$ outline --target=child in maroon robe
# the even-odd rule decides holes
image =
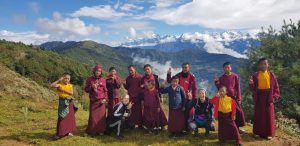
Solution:
[[[114,106],[118,103],[119,103],[120,99],[120,94],[121,82],[121,78],[117,75],[117,71],[115,67],[111,67],[109,70],[109,75],[107,76],[106,83],[107,88],[108,92],[108,100],[109,98],[108,105],[108,113],[110,114]]]
[[[146,85],[146,88],[141,92],[140,97],[144,102],[144,111],[143,120],[144,124],[148,130],[148,133],[152,133],[153,132],[156,134],[158,134],[159,127],[161,127],[162,120],[160,114],[161,116],[162,109],[160,103],[160,99],[158,91],[155,87],[155,81],[153,80],[149,80]]]
[[[260,136],[260,137],[270,139],[275,136],[275,118],[274,105],[274,101],[278,99],[280,95],[280,92],[278,82],[276,77],[273,73],[268,70],[268,60],[265,58],[261,58],[258,63],[259,65],[259,71],[257,72],[249,78],[249,85],[253,95],[253,98],[255,105],[253,129],[253,133]]]
[[[96,65],[93,69],[93,73],[94,75],[88,78],[86,82],[85,90],[88,94],[89,92],[90,104],[90,109],[88,125],[86,131],[86,133],[92,136],[99,134],[99,135],[103,135],[104,132],[106,128],[106,105],[108,100],[106,84],[106,80],[102,77],[102,68],[100,65]]]
[[[131,111],[131,114],[129,118],[129,123],[134,126],[137,125],[138,125],[139,128],[142,128],[142,104],[140,98],[138,98],[139,94],[141,91],[141,80],[142,76],[141,75],[137,73],[136,68],[132,65],[131,65],[128,67],[129,75],[123,83],[124,88],[127,90],[128,94],[130,97],[130,102],[132,102],[133,103]]]
[[[160,87],[158,79],[158,76],[152,73],[152,70],[151,65],[147,64],[145,65],[144,66],[145,75],[142,77],[141,82],[142,85],[141,86],[143,89],[147,83],[147,82],[151,80],[155,82],[155,86],[154,86],[157,91],[157,93]],[[160,122],[160,129],[163,130],[164,130],[166,125],[167,125],[168,122],[164,112],[163,110],[160,111],[162,112],[159,112],[160,120],[161,124]],[[160,103],[162,103],[162,100],[161,95],[162,94],[158,93],[159,95],[159,99]],[[161,104],[160,107],[162,109],[162,108]]]
[[[62,77],[58,80],[53,83],[49,86],[56,89],[59,96],[58,118],[57,124],[56,133],[54,137],[54,141],[65,136],[73,136],[73,134],[72,134],[76,129],[75,115],[76,107],[74,107],[73,97],[73,88],[71,83],[70,85],[70,81],[71,77],[69,73],[64,73]]]
[[[168,129],[171,134],[171,135],[169,136],[173,138],[182,136],[182,133],[185,128],[186,123],[184,115],[185,107],[185,101],[186,97],[185,96],[185,92],[183,88],[177,83],[179,83],[179,79],[177,76],[173,76],[175,77],[172,77],[171,85],[165,88],[163,86],[160,90],[161,93],[164,94],[168,93],[169,105],[169,114],[168,125]]]
[[[229,62],[225,62],[223,65],[224,74],[219,78],[216,75],[215,80],[215,84],[218,89],[220,89],[220,87],[225,86],[227,89],[227,95],[234,99],[234,100],[236,103],[236,119],[235,121],[238,127],[241,127],[245,126],[245,118],[243,110],[241,104],[242,99],[240,85],[240,80],[238,75],[232,72],[231,63]]]
[[[236,144],[239,146],[242,146],[241,139],[238,128],[235,122],[236,113],[236,102],[232,98],[227,95],[227,87],[223,86],[219,88],[219,90],[218,95],[217,95],[212,98],[210,102],[215,106],[215,111],[214,115],[218,120],[218,136],[220,144],[222,145],[224,144],[226,140],[236,140]]]
[[[196,77],[190,71],[190,64],[188,63],[183,63],[182,66],[182,72],[176,74],[175,77],[176,75],[179,79],[179,85],[183,87],[185,92],[186,98],[187,100],[188,96],[186,95],[191,94],[193,99],[195,99],[197,95],[197,86]],[[185,110],[185,120],[188,121],[192,119],[195,111],[195,110],[193,107]],[[168,71],[167,75],[167,79],[168,83],[171,83],[171,67]],[[186,125],[186,131],[188,131],[189,130],[188,125],[187,123]]]

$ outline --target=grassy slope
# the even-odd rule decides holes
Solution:
[[[67,137],[57,141],[52,141],[51,138],[55,132],[57,112],[57,100],[55,95],[50,91],[27,78],[23,77],[4,66],[0,65],[1,82],[0,83],[0,116],[0,145],[51,145],[55,146],[64,145],[76,145],[80,146],[85,145],[103,145],[107,146],[114,145],[120,146],[151,145],[214,145],[218,144],[217,137],[217,133],[215,132],[211,134],[208,138],[201,138],[197,139],[190,135],[180,139],[169,139],[166,131],[157,136],[151,135],[145,135],[143,131],[138,130],[130,131],[125,131],[126,138],[120,142],[113,137],[109,136],[97,137],[93,138],[89,137],[84,137],[84,131],[86,127],[88,116],[88,111],[81,109],[76,114],[76,120],[78,129],[74,137]],[[285,134],[279,131],[276,138],[270,141],[252,138],[251,134],[251,126],[247,125],[245,128],[248,132],[242,136],[245,145],[295,145],[300,144],[300,141],[294,137]],[[46,96],[46,99],[53,99],[45,102],[42,97],[39,101],[36,97],[42,95]],[[13,92],[23,87],[23,92]],[[232,142],[227,145],[232,145],[235,143]],[[37,89],[39,90],[31,90],[31,88]],[[36,95],[35,98],[31,96]]]

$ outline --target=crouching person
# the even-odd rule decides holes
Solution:
[[[108,134],[112,132],[112,130],[116,129],[117,131],[116,135],[118,139],[122,139],[125,137],[121,134],[121,130],[124,126],[125,122],[125,120],[127,120],[130,115],[130,110],[133,104],[134,103],[131,103],[128,95],[126,95],[122,100],[122,101],[117,104],[113,107],[112,111],[108,117],[107,124],[107,132]]]
[[[205,128],[205,136],[208,136],[210,131],[214,131],[215,130],[214,126],[213,117],[213,104],[210,103],[210,101],[206,96],[205,91],[206,93],[205,89],[201,89],[197,92],[199,93],[199,98],[193,99],[192,100],[192,96],[189,92],[188,96],[188,100],[186,104],[186,108],[189,109],[194,108],[195,110],[195,112],[192,119],[188,121],[188,126],[190,130],[194,132],[195,137],[199,137],[198,128]]]

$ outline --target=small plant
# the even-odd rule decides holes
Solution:
[[[300,128],[295,119],[291,119],[284,117],[285,116],[281,113],[283,112],[280,112],[276,113],[276,119],[277,117],[276,124],[276,128],[277,126],[280,130],[284,131],[289,134],[298,136],[299,137],[300,132]]]

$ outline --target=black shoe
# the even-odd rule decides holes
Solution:
[[[121,135],[117,135],[116,138],[120,140],[124,139],[125,137],[124,136],[120,134]]]

